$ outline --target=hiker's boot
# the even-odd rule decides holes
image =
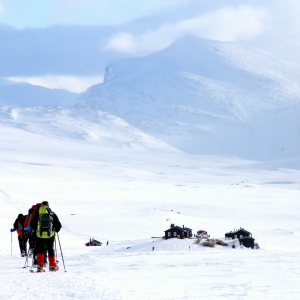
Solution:
[[[33,261],[33,266],[31,267],[36,268],[37,266],[37,255],[35,255]]]
[[[55,256],[54,254],[51,258],[50,256],[48,257],[49,261],[49,271],[54,272],[59,270],[59,268],[55,261]]]
[[[44,254],[42,254],[38,253],[37,256],[37,272],[42,272],[44,263]]]
[[[37,272],[43,272],[43,267],[42,266],[38,266],[37,268]]]

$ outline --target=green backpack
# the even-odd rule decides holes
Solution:
[[[53,223],[53,218],[49,212],[47,208],[49,207],[45,206],[41,206],[39,209],[39,213],[37,231],[37,237],[42,238],[50,238],[55,235],[54,234],[53,226],[52,221]]]

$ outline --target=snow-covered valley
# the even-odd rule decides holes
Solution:
[[[21,295],[27,299],[35,299],[41,295],[40,286],[47,282],[52,294],[43,294],[44,299],[90,299],[94,298],[103,299],[202,299],[224,297],[231,299],[247,299],[271,297],[275,299],[295,299],[300,291],[298,287],[300,230],[298,221],[300,176],[299,170],[273,167],[276,164],[242,160],[235,157],[192,155],[169,151],[157,151],[109,148],[76,140],[61,140],[27,132],[22,129],[1,126],[1,170],[0,175],[1,227],[0,272],[1,284],[0,297],[4,299],[17,299]],[[60,236],[67,271],[65,274],[60,255],[60,271],[54,274],[31,274],[23,268],[25,260],[19,256],[17,237],[13,235],[11,256],[10,228],[19,211],[25,213],[31,205],[46,199],[62,221],[63,227]],[[252,232],[261,249],[232,249],[228,247],[206,248],[195,244],[195,239],[176,240],[164,240],[150,238],[163,236],[171,223],[192,228],[194,233],[201,228],[207,230],[212,237],[224,237],[225,232],[241,226]],[[84,247],[90,236],[104,243],[102,247]],[[14,291],[17,285],[18,295]]]
[[[300,292],[298,281],[300,260],[299,252],[300,240],[299,212],[300,207],[299,106],[299,66],[280,61],[257,49],[240,44],[219,42],[187,37],[164,50],[146,57],[126,59],[108,64],[104,83],[90,88],[76,99],[72,93],[7,82],[0,82],[0,232],[0,299],[167,299],[216,299],[222,297],[229,299],[298,299]],[[63,227],[59,234],[65,262],[66,273],[59,253],[59,271],[55,273],[31,274],[24,267],[25,259],[20,257],[16,234],[9,231],[19,213],[26,214],[31,205],[49,200],[50,206],[60,219]],[[261,249],[219,246],[208,248],[196,243],[197,239],[160,239],[171,224],[191,228],[194,232],[205,229],[212,238],[223,239],[226,232],[242,227],[251,232]],[[91,237],[103,243],[102,247],[88,247],[84,245]]]

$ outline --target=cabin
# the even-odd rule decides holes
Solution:
[[[182,239],[187,238],[193,237],[192,236],[192,229],[188,228],[183,225],[183,227],[176,226],[173,224],[172,223],[169,229],[165,231],[165,239],[174,238]]]
[[[93,238],[94,239],[89,239],[91,240],[87,243],[85,243],[85,246],[102,246],[102,243],[98,241]]]
[[[255,239],[251,237],[243,237],[239,239],[240,245],[242,245],[248,248],[250,248],[254,249],[254,245],[255,247],[254,243]]]
[[[236,239],[237,237],[238,241],[239,239],[240,245],[244,245],[246,247],[254,249],[254,243],[255,239],[252,237],[252,233],[251,233],[243,228],[241,228],[233,231],[231,231],[227,233],[225,233],[225,238]]]
[[[238,238],[238,239],[242,237],[249,237],[251,236],[252,238],[252,234],[244,229],[245,228],[241,228],[233,231],[231,231],[225,234],[225,238],[232,238],[230,239]]]

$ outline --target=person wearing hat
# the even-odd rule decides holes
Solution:
[[[22,258],[23,256],[24,258],[27,254],[27,247],[28,235],[25,230],[24,223],[26,219],[27,216],[22,215],[24,214],[19,214],[13,225],[13,229],[9,230],[12,232],[17,231],[18,236],[19,246]]]
[[[37,264],[37,272],[42,272],[44,264],[44,245],[46,245],[48,250],[49,268],[50,271],[57,271],[58,267],[56,264],[55,259],[54,246],[55,232],[59,232],[62,226],[56,214],[51,210],[47,201],[44,201],[38,211],[34,216],[30,224],[31,224],[30,228],[25,229],[31,229],[36,230],[36,242]]]

